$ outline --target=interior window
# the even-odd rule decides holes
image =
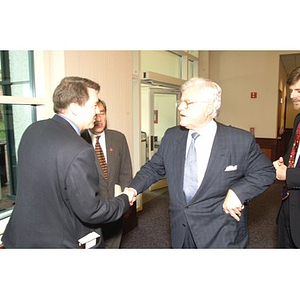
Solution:
[[[28,104],[24,105],[11,103],[7,104],[3,100],[0,104],[0,175],[1,179],[0,200],[0,218],[2,212],[12,208],[15,200],[17,183],[17,151],[20,139],[24,131],[32,122],[36,121],[36,106]],[[0,96],[35,97],[33,67],[33,51],[0,51]]]

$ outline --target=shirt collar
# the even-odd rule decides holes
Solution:
[[[105,137],[105,130],[100,134],[97,135],[93,134],[89,129],[88,131],[92,140],[94,140],[96,137],[97,136]]]
[[[216,120],[213,120],[199,130],[197,131],[191,130],[189,131],[189,135],[190,135],[194,132],[196,132],[200,134],[200,136],[205,137],[214,137],[217,129],[217,125],[215,121]]]
[[[72,121],[63,115],[62,114],[58,114],[58,116],[62,117],[64,119],[72,126],[76,133],[80,136],[80,130],[78,126]]]

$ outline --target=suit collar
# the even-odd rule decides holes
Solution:
[[[80,130],[78,126],[71,120],[64,115],[62,114],[57,114],[55,115],[67,121],[72,127],[79,136],[80,136]]]
[[[55,114],[52,119],[54,121],[66,127],[69,127],[74,132],[75,132],[77,135],[79,130],[79,135],[80,137],[80,133],[79,128],[72,122],[68,119],[61,115],[57,114]],[[74,126],[72,125],[74,124]],[[77,130],[78,128],[78,132]]]

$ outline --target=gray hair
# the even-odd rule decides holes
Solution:
[[[220,86],[216,83],[208,79],[202,78],[193,77],[182,85],[181,87],[181,91],[182,93],[187,90],[190,89],[194,89],[198,92],[198,96],[203,100],[213,105],[213,118],[217,117],[219,114],[221,106],[221,98],[222,90]]]

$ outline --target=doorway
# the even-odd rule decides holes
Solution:
[[[158,86],[146,84],[142,84],[141,90],[142,110],[141,119],[142,131],[146,133],[147,145],[148,145],[147,150],[146,160],[149,160],[157,151],[166,130],[171,127],[178,125],[179,116],[177,106],[177,101],[181,98],[180,87],[178,86],[171,87],[160,85]],[[152,185],[149,189],[154,190],[166,187],[167,185],[166,180],[164,179]]]

